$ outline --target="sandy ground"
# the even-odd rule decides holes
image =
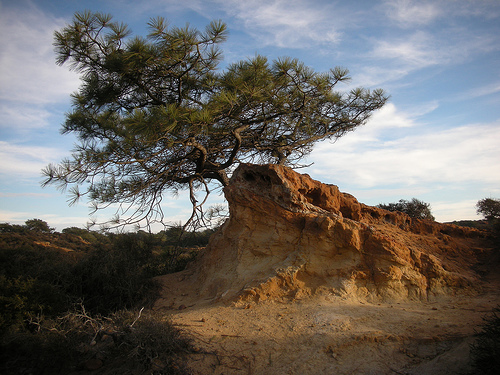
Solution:
[[[461,374],[470,370],[469,346],[474,340],[474,330],[479,328],[483,317],[491,312],[500,302],[500,279],[490,280],[481,294],[473,296],[446,297],[427,302],[416,302],[371,304],[328,295],[318,296],[291,302],[262,302],[255,304],[216,303],[212,301],[200,301],[188,306],[158,306],[159,310],[171,315],[174,323],[193,339],[200,353],[189,356],[189,365],[195,374],[417,374]]]

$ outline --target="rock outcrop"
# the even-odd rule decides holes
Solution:
[[[325,293],[373,301],[386,300],[428,299],[440,295],[472,292],[478,285],[478,276],[471,268],[484,247],[483,233],[477,230],[412,218],[400,212],[391,212],[359,203],[353,196],[340,192],[337,186],[323,184],[284,166],[242,164],[237,168],[224,192],[229,205],[230,217],[213,237],[204,253],[187,271],[177,276],[195,286],[196,298],[219,299],[245,302],[287,298],[297,299],[314,294]]]

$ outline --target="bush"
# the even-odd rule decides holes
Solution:
[[[477,202],[476,206],[477,210],[477,213],[483,215],[487,221],[494,247],[500,250],[500,199],[485,198]]]
[[[434,221],[435,219],[431,212],[430,204],[419,200],[413,197],[411,201],[401,199],[396,203],[380,204],[376,206],[389,211],[399,211],[404,213],[408,215],[413,218],[433,220]]]
[[[68,289],[68,293],[82,300],[87,307],[94,313],[108,314],[124,308],[133,308],[140,304],[146,304],[153,301],[157,287],[146,271],[146,265],[149,259],[147,254],[142,253],[137,247],[122,247],[117,243],[112,249],[105,247],[93,251],[74,266],[73,273],[73,280]]]
[[[29,230],[39,232],[47,233],[51,233],[55,231],[55,229],[49,227],[48,223],[40,219],[32,219],[25,221],[25,227]]]
[[[473,228],[481,230],[488,230],[489,226],[486,220],[461,220],[457,221],[447,222],[447,224],[451,224],[464,227]]]
[[[183,270],[188,262],[194,258],[196,252],[185,248],[174,247],[161,242],[161,237],[143,232],[138,233],[118,234],[109,234],[109,244],[98,245],[75,265],[72,272],[73,280],[70,285],[69,294],[83,300],[87,308],[94,313],[109,314],[121,309],[128,309],[148,305],[153,302],[157,294],[158,287],[152,278],[156,276]]]
[[[180,225],[174,226],[162,231],[158,234],[166,245],[177,247],[204,247],[207,245],[212,234],[214,234],[217,228],[206,229],[202,231],[184,231],[182,227]]]
[[[164,316],[148,312],[121,311],[108,317],[93,316],[80,304],[76,309],[56,319],[32,318],[31,323],[31,332],[27,330],[4,335],[0,341],[0,373],[5,374],[57,374],[70,373],[87,369],[92,360],[105,373],[124,374],[138,373],[187,375],[187,371],[182,364],[182,356],[194,350],[191,344]]]
[[[0,275],[0,332],[10,329],[16,329],[22,326],[28,317],[44,313],[52,315],[64,311],[67,307],[67,302],[66,295],[55,285],[40,280],[22,276],[12,279],[8,279],[4,275]]]
[[[156,249],[156,252],[153,258],[145,266],[144,271],[151,277],[182,271],[186,268],[187,264],[195,259],[199,252],[199,248],[185,248],[166,245]]]
[[[477,213],[484,216],[486,220],[490,221],[499,220],[500,218],[500,199],[484,198],[486,199],[479,200],[476,205]]]
[[[175,357],[180,354],[184,354],[194,351],[190,341],[182,336],[180,331],[173,326],[169,320],[157,313],[148,312],[138,318],[138,314],[127,311],[122,311],[112,317],[115,323],[115,329],[118,334],[116,339],[118,352],[114,357],[122,357],[124,362],[130,358],[132,362],[124,368],[129,369],[134,366],[147,370],[153,369],[155,374],[182,374],[186,372],[181,364],[175,361]]]
[[[197,252],[194,250],[166,245],[161,236],[143,232],[126,234],[110,234],[106,235],[71,229],[63,233],[50,234],[30,231],[23,233],[12,231],[10,226],[4,225],[5,231],[0,234],[0,305],[0,327],[11,324],[17,325],[29,314],[43,313],[50,316],[66,311],[74,302],[83,301],[89,310],[94,313],[109,314],[121,309],[147,305],[155,298],[157,289],[152,277],[182,270]],[[95,243],[82,242],[81,234]],[[62,247],[75,251],[63,251]]]
[[[69,228],[61,233],[51,233],[30,230],[25,227],[2,224],[0,228],[0,329],[4,330],[21,328],[29,316],[43,315],[49,318],[54,318],[65,312],[75,303],[82,301],[90,312],[106,315],[122,309],[130,309],[150,305],[157,296],[158,287],[152,279],[157,276],[182,270],[198,253],[197,248],[186,248],[170,245],[174,239],[165,237],[165,233],[153,234],[142,232],[123,234],[103,234],[76,228]],[[208,239],[208,231],[190,236],[194,244]]]
[[[18,237],[17,233],[10,233],[8,238],[2,238],[0,249],[0,329],[5,330],[10,327],[15,328],[22,325],[28,315],[39,314],[56,315],[67,310],[72,300],[67,293],[67,287],[72,281],[72,269],[76,261],[75,257],[62,254],[52,249],[30,244],[26,237]]]
[[[87,242],[91,244],[102,244],[110,242],[109,237],[104,234],[95,231],[91,231],[87,229],[84,229],[76,227],[70,227],[62,230],[63,234],[71,236],[76,236]]]
[[[0,226],[0,233],[24,233],[28,230],[27,229],[25,226],[14,224],[4,223],[1,223]]]
[[[498,374],[500,367],[500,305],[493,310],[492,315],[484,318],[484,323],[481,330],[477,335],[477,340],[471,347],[471,354],[473,365],[475,370],[474,374],[489,375]]]
[[[144,232],[125,234],[105,234],[72,228],[59,233],[51,233],[8,224],[0,224],[0,374],[41,374],[70,373],[84,369],[85,362],[103,354],[112,373],[186,374],[176,359],[190,348],[189,342],[162,316],[128,311],[152,303],[158,290],[151,277],[183,269],[197,251],[168,245],[164,235],[154,235]],[[74,304],[82,301],[78,310],[72,310]]]

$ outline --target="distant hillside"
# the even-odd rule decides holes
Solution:
[[[452,224],[460,226],[474,228],[482,230],[489,230],[490,226],[486,220],[461,220],[459,221],[454,221],[445,223],[448,224]]]

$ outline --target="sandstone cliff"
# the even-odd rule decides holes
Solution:
[[[166,277],[164,284],[166,288],[173,288],[173,277],[192,286],[182,294],[193,299],[219,299],[245,302],[284,298],[299,299],[309,295],[323,293],[374,301],[387,300],[429,299],[444,294],[470,293],[479,287],[478,276],[472,269],[484,246],[483,233],[477,230],[411,218],[403,213],[387,211],[359,203],[353,196],[340,192],[337,186],[323,184],[284,166],[243,164],[238,167],[224,191],[230,210],[230,218],[212,238],[206,250],[192,266],[181,274]]]

